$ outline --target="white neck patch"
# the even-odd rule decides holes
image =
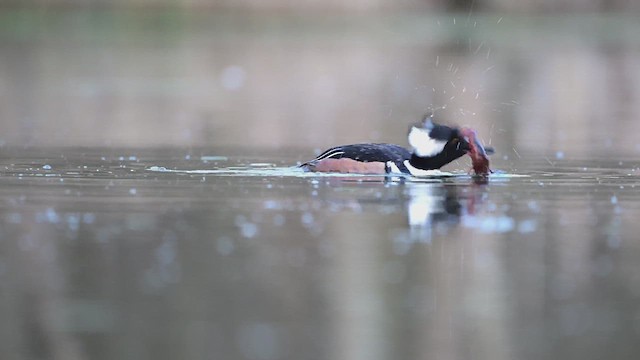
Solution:
[[[434,139],[429,136],[430,129],[419,128],[414,126],[410,131],[408,137],[409,144],[413,147],[416,154],[421,157],[429,157],[434,156],[440,153],[444,148],[447,142],[443,140],[438,140]]]

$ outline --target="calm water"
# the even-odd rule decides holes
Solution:
[[[398,359],[427,358],[450,359],[577,359],[634,358],[639,355],[640,319],[640,203],[640,162],[623,162],[520,158],[516,163],[496,159],[494,168],[506,171],[481,184],[465,175],[469,160],[462,160],[448,168],[455,176],[400,180],[361,176],[312,176],[289,166],[302,159],[302,151],[247,156],[215,150],[4,149],[0,161],[0,287],[1,330],[0,347],[4,359],[43,358],[78,359],[222,359]]]
[[[640,121],[640,22],[635,14],[528,16],[517,14],[466,13],[252,14],[160,10],[132,11],[43,7],[33,11],[0,8],[0,359],[233,359],[264,360],[291,359],[487,359],[640,359]],[[461,159],[432,178],[412,179],[354,176],[315,176],[292,167],[331,145],[373,141],[406,144],[407,125],[434,108],[442,122],[476,127],[483,141],[497,148],[492,168],[503,171],[481,184],[466,175],[469,159]]]

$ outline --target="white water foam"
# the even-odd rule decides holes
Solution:
[[[280,177],[352,177],[356,178],[361,177],[384,177],[389,175],[354,174],[352,173],[335,173],[307,172],[298,167],[266,167],[266,164],[259,164],[259,167],[232,167],[213,169],[199,169],[193,170],[171,169],[160,166],[152,166],[146,169],[151,172],[197,175],[241,176]],[[465,172],[449,172],[438,170],[430,170],[425,172],[425,175],[417,177],[397,175],[391,175],[394,177],[419,178],[440,178],[444,177],[467,178],[473,177]],[[528,175],[524,175],[501,173],[494,173],[489,175],[489,179],[505,179],[523,177],[528,177]]]

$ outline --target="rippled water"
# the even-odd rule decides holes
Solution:
[[[224,12],[213,6],[186,12],[180,7],[3,7],[0,11],[0,343],[0,359],[235,359],[244,360],[311,359],[381,359],[635,359],[640,357],[640,142],[639,23],[635,14],[547,13],[494,13],[477,1],[472,10],[459,13],[369,11],[354,13]],[[438,121],[476,128],[482,141],[498,150],[491,163],[496,172],[485,182],[468,176],[469,160],[464,158],[426,178],[306,174],[295,166],[328,147],[353,142],[390,142],[405,145],[407,126],[435,108]]]
[[[11,358],[154,358],[319,359],[478,358],[482,359],[567,358],[575,359],[636,358],[640,353],[637,341],[640,333],[640,227],[639,162],[545,158],[495,159],[493,168],[504,171],[481,184],[466,175],[469,160],[463,160],[444,170],[446,176],[401,179],[376,176],[316,176],[292,167],[305,156],[304,151],[270,152],[257,151],[84,149],[4,149],[0,158],[0,305],[3,321],[0,349]]]

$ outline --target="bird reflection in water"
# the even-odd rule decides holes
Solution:
[[[409,179],[401,178],[385,178],[385,191],[380,191],[380,178],[360,178],[356,181],[352,178],[334,178],[326,182],[329,187],[320,189],[320,196],[330,203],[334,210],[346,209],[359,210],[369,207],[375,207],[388,214],[399,212],[407,213],[405,226],[392,230],[391,235],[395,243],[407,250],[415,243],[431,243],[434,232],[445,235],[454,228],[464,223],[466,219],[471,219],[475,218],[487,193],[486,189],[487,177],[472,177],[472,182],[444,178],[428,179],[413,178]],[[341,190],[328,192],[332,188]]]
[[[470,184],[449,183],[419,182],[407,183],[405,193],[408,198],[406,202],[408,226],[408,236],[403,240],[412,243],[430,243],[434,232],[445,234],[452,228],[458,226],[461,220],[465,216],[474,214],[486,195],[485,180],[474,178],[474,182]]]

